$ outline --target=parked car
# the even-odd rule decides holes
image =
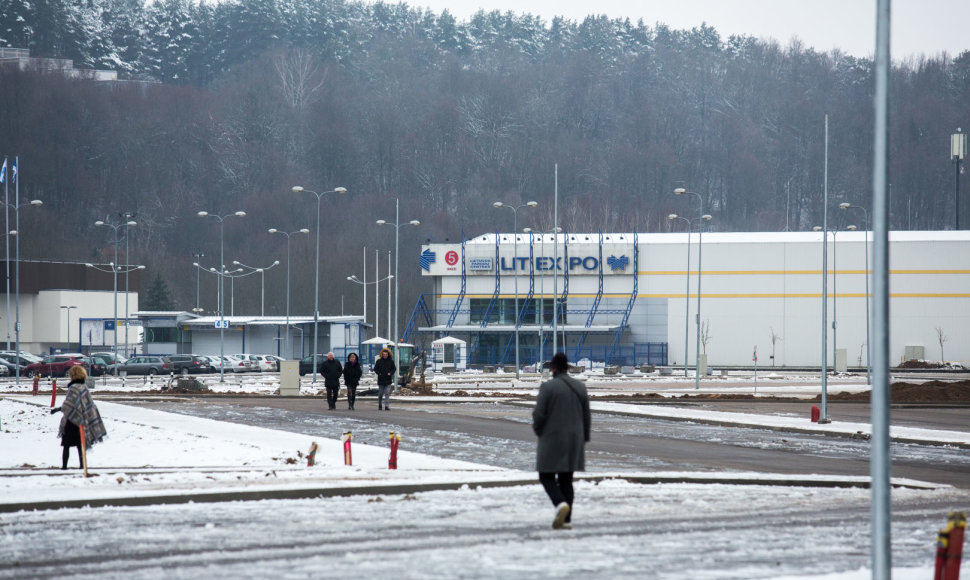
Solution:
[[[96,376],[101,376],[109,372],[109,365],[103,358],[95,356],[84,357],[84,361],[87,365],[88,374],[93,377]]]
[[[131,358],[117,368],[122,372],[133,375],[152,375],[168,373],[172,372],[172,365],[166,357],[156,356],[143,356],[139,355]]]
[[[110,365],[115,365],[119,360],[122,364],[127,360],[123,355],[118,355],[117,361],[113,352],[92,352],[89,356],[95,357],[99,357],[103,359]]]
[[[260,372],[275,372],[279,370],[279,367],[276,361],[268,355],[250,355],[250,360],[254,362],[256,366],[256,370]]]
[[[27,376],[67,376],[69,369],[74,366],[86,366],[83,355],[77,354],[71,354],[69,355],[58,355],[48,356],[41,361],[25,366],[23,375]]]
[[[199,355],[186,354],[180,355],[171,355],[167,357],[172,367],[172,372],[183,375],[207,373],[212,371],[212,366],[207,358]]]
[[[0,355],[6,359],[12,360],[15,357],[19,357],[22,362],[23,367],[36,362],[41,362],[44,358],[24,351],[19,352],[11,350],[6,350],[4,351],[0,351]]]
[[[223,368],[224,362],[219,356],[205,355],[205,357],[208,361],[210,366],[213,370],[213,372],[219,372]],[[227,370],[229,365],[226,365]]]
[[[231,370],[237,373],[253,371],[253,363],[249,360],[248,355],[226,355],[226,370]]]
[[[0,365],[8,369],[10,374],[11,375],[15,375],[17,371],[17,367],[19,366],[21,376],[25,376],[24,368],[35,361],[30,361],[13,354],[0,354]]]
[[[311,355],[300,360],[299,367],[299,374],[302,376],[313,373],[313,356]],[[323,361],[326,360],[326,355],[316,354],[317,364],[317,371],[319,374],[319,368]]]

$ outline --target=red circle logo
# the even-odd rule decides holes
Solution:
[[[457,252],[453,251],[448,251],[445,256],[445,260],[448,265],[452,266],[456,265],[459,260],[459,256]]]

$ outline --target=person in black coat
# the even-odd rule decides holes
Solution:
[[[378,394],[379,410],[389,410],[389,395],[392,388],[395,374],[397,370],[391,352],[387,347],[380,351],[380,356],[373,366],[373,370],[376,375],[378,387]]]
[[[340,379],[343,373],[342,365],[335,358],[333,353],[329,351],[319,369],[320,375],[324,378],[329,410],[335,410],[340,387]]]
[[[533,413],[533,429],[538,437],[536,464],[540,482],[556,509],[553,525],[554,529],[569,529],[570,525],[574,493],[572,483],[574,471],[585,470],[584,451],[585,443],[590,441],[591,415],[588,394],[584,384],[568,375],[569,362],[565,354],[557,352],[545,366],[552,370],[553,378],[541,384]]]
[[[362,374],[362,368],[360,364],[356,353],[350,353],[343,368],[344,383],[347,389],[347,393],[349,410],[354,410],[354,406],[356,395],[356,390]]]

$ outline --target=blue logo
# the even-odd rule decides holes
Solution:
[[[610,266],[612,271],[624,271],[629,263],[629,258],[626,256],[622,256],[618,258],[612,255],[607,259],[607,264]]]
[[[435,252],[431,252],[430,248],[425,250],[421,253],[419,262],[421,268],[426,271],[430,271],[430,265],[436,262],[436,256]]]

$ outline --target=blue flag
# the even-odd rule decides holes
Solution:
[[[0,167],[0,184],[6,183],[5,182],[6,178],[7,166],[7,160],[5,157],[3,164],[1,169]]]
[[[12,166],[11,183],[15,183],[17,182],[18,172],[18,168],[16,158]]]

